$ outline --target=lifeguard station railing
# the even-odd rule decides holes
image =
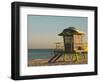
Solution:
[[[62,42],[57,42],[53,43],[55,44],[54,52],[54,56],[47,62],[49,63],[53,62],[52,63],[54,62],[61,57],[63,52],[65,51],[64,48],[64,43]]]
[[[62,42],[56,42],[55,45],[55,50],[64,50],[64,43]]]
[[[79,51],[84,50],[82,51],[87,52],[88,51],[88,47],[86,42],[84,43],[75,43],[74,47],[76,47],[74,51]],[[62,51],[60,50],[65,51],[64,43],[62,42],[56,42],[55,45],[56,46],[54,50],[57,51]]]

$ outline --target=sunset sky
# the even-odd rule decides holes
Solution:
[[[47,16],[43,15],[45,16],[41,15],[28,15],[27,18],[28,26],[27,28],[28,32],[27,30],[28,35],[27,40],[28,38],[28,49],[43,49],[50,48],[54,48],[54,43],[57,42],[63,42],[63,38],[60,36],[57,35],[63,31],[63,29],[70,27],[75,27],[81,31],[85,32],[87,36],[87,29],[88,23],[87,25],[88,21],[87,23],[88,20],[87,17],[79,17],[63,16]]]

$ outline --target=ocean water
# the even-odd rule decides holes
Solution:
[[[53,55],[54,57],[53,49],[28,49],[28,59],[47,59],[52,57]]]

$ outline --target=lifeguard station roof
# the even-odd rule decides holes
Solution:
[[[64,29],[62,33],[58,34],[60,36],[73,35],[84,35],[85,33],[80,31],[74,27],[71,27]]]

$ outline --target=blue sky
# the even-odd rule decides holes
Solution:
[[[60,36],[57,35],[63,31],[63,29],[70,27],[75,27],[81,31],[85,32],[87,36],[87,24],[88,26],[87,21],[88,21],[87,17],[79,17],[63,16],[53,16],[37,15],[28,15],[27,19],[28,25],[27,29],[28,31],[28,48],[35,49],[39,49],[43,48],[41,49],[50,48],[54,48],[54,43],[57,42],[63,42],[63,38]]]

